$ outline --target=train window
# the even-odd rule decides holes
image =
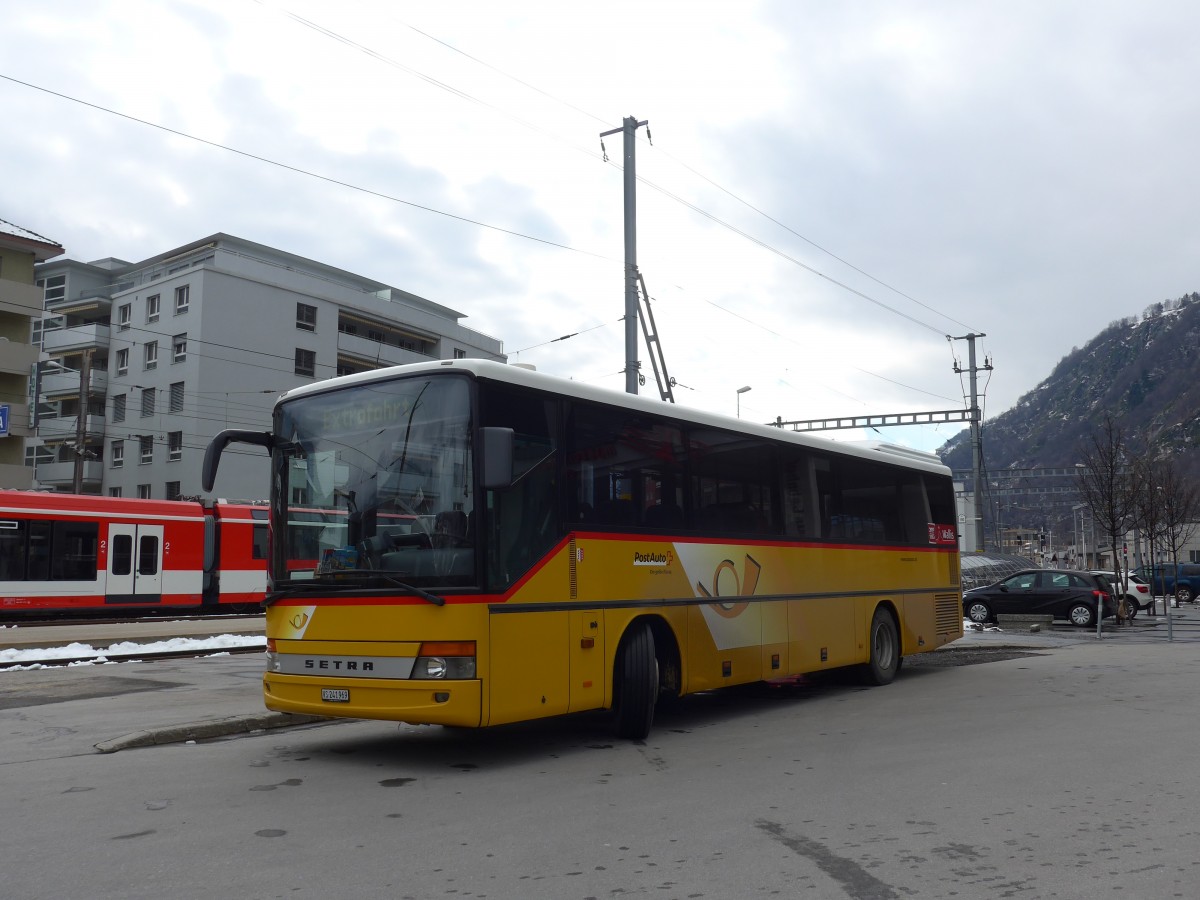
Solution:
[[[259,525],[252,526],[252,559],[258,560],[267,558],[267,534],[268,530],[266,525]]]
[[[25,530],[23,522],[11,520],[0,521],[0,581],[10,581],[25,580]]]
[[[51,523],[47,521],[29,521],[28,526],[27,565],[27,580],[48,580],[50,576],[51,544]]]
[[[158,571],[158,538],[154,535],[142,535],[139,542],[138,575],[155,575]]]
[[[81,522],[62,521],[54,523],[53,538],[53,564],[51,578],[55,580],[95,581],[97,573],[98,524],[94,522]]]
[[[112,537],[111,546],[111,571],[113,575],[129,575],[132,570],[132,535],[119,534]]]

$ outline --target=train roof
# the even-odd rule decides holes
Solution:
[[[827,452],[886,462],[946,475],[951,472],[936,455],[883,441],[835,441],[809,433],[797,432],[679,405],[644,396],[625,393],[494,361],[478,359],[452,359],[396,366],[328,379],[289,390],[278,398],[277,405],[299,398],[361,385],[372,384],[406,377],[453,372],[550,392],[569,397],[671,418],[681,422],[737,431],[775,441],[781,441]]]

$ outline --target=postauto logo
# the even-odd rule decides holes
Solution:
[[[664,551],[652,551],[644,552],[635,550],[633,556],[633,566],[670,567],[674,561],[674,551],[669,549]]]

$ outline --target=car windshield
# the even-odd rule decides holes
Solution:
[[[476,580],[472,519],[474,510],[470,393],[468,380],[454,374],[369,383],[302,397],[280,404],[276,424],[281,440],[275,456],[276,520],[286,522],[284,544],[273,552],[272,569],[276,586],[308,580],[348,587],[467,586]]]

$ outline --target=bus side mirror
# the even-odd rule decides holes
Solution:
[[[483,489],[505,489],[513,483],[513,458],[514,432],[513,428],[497,427],[481,427],[480,432],[481,456],[481,478]]]
[[[202,472],[202,488],[207,493],[212,492],[221,455],[225,447],[230,443],[244,443],[262,446],[270,453],[274,446],[274,436],[269,432],[256,432],[229,429],[220,432],[212,440],[206,449]]]

